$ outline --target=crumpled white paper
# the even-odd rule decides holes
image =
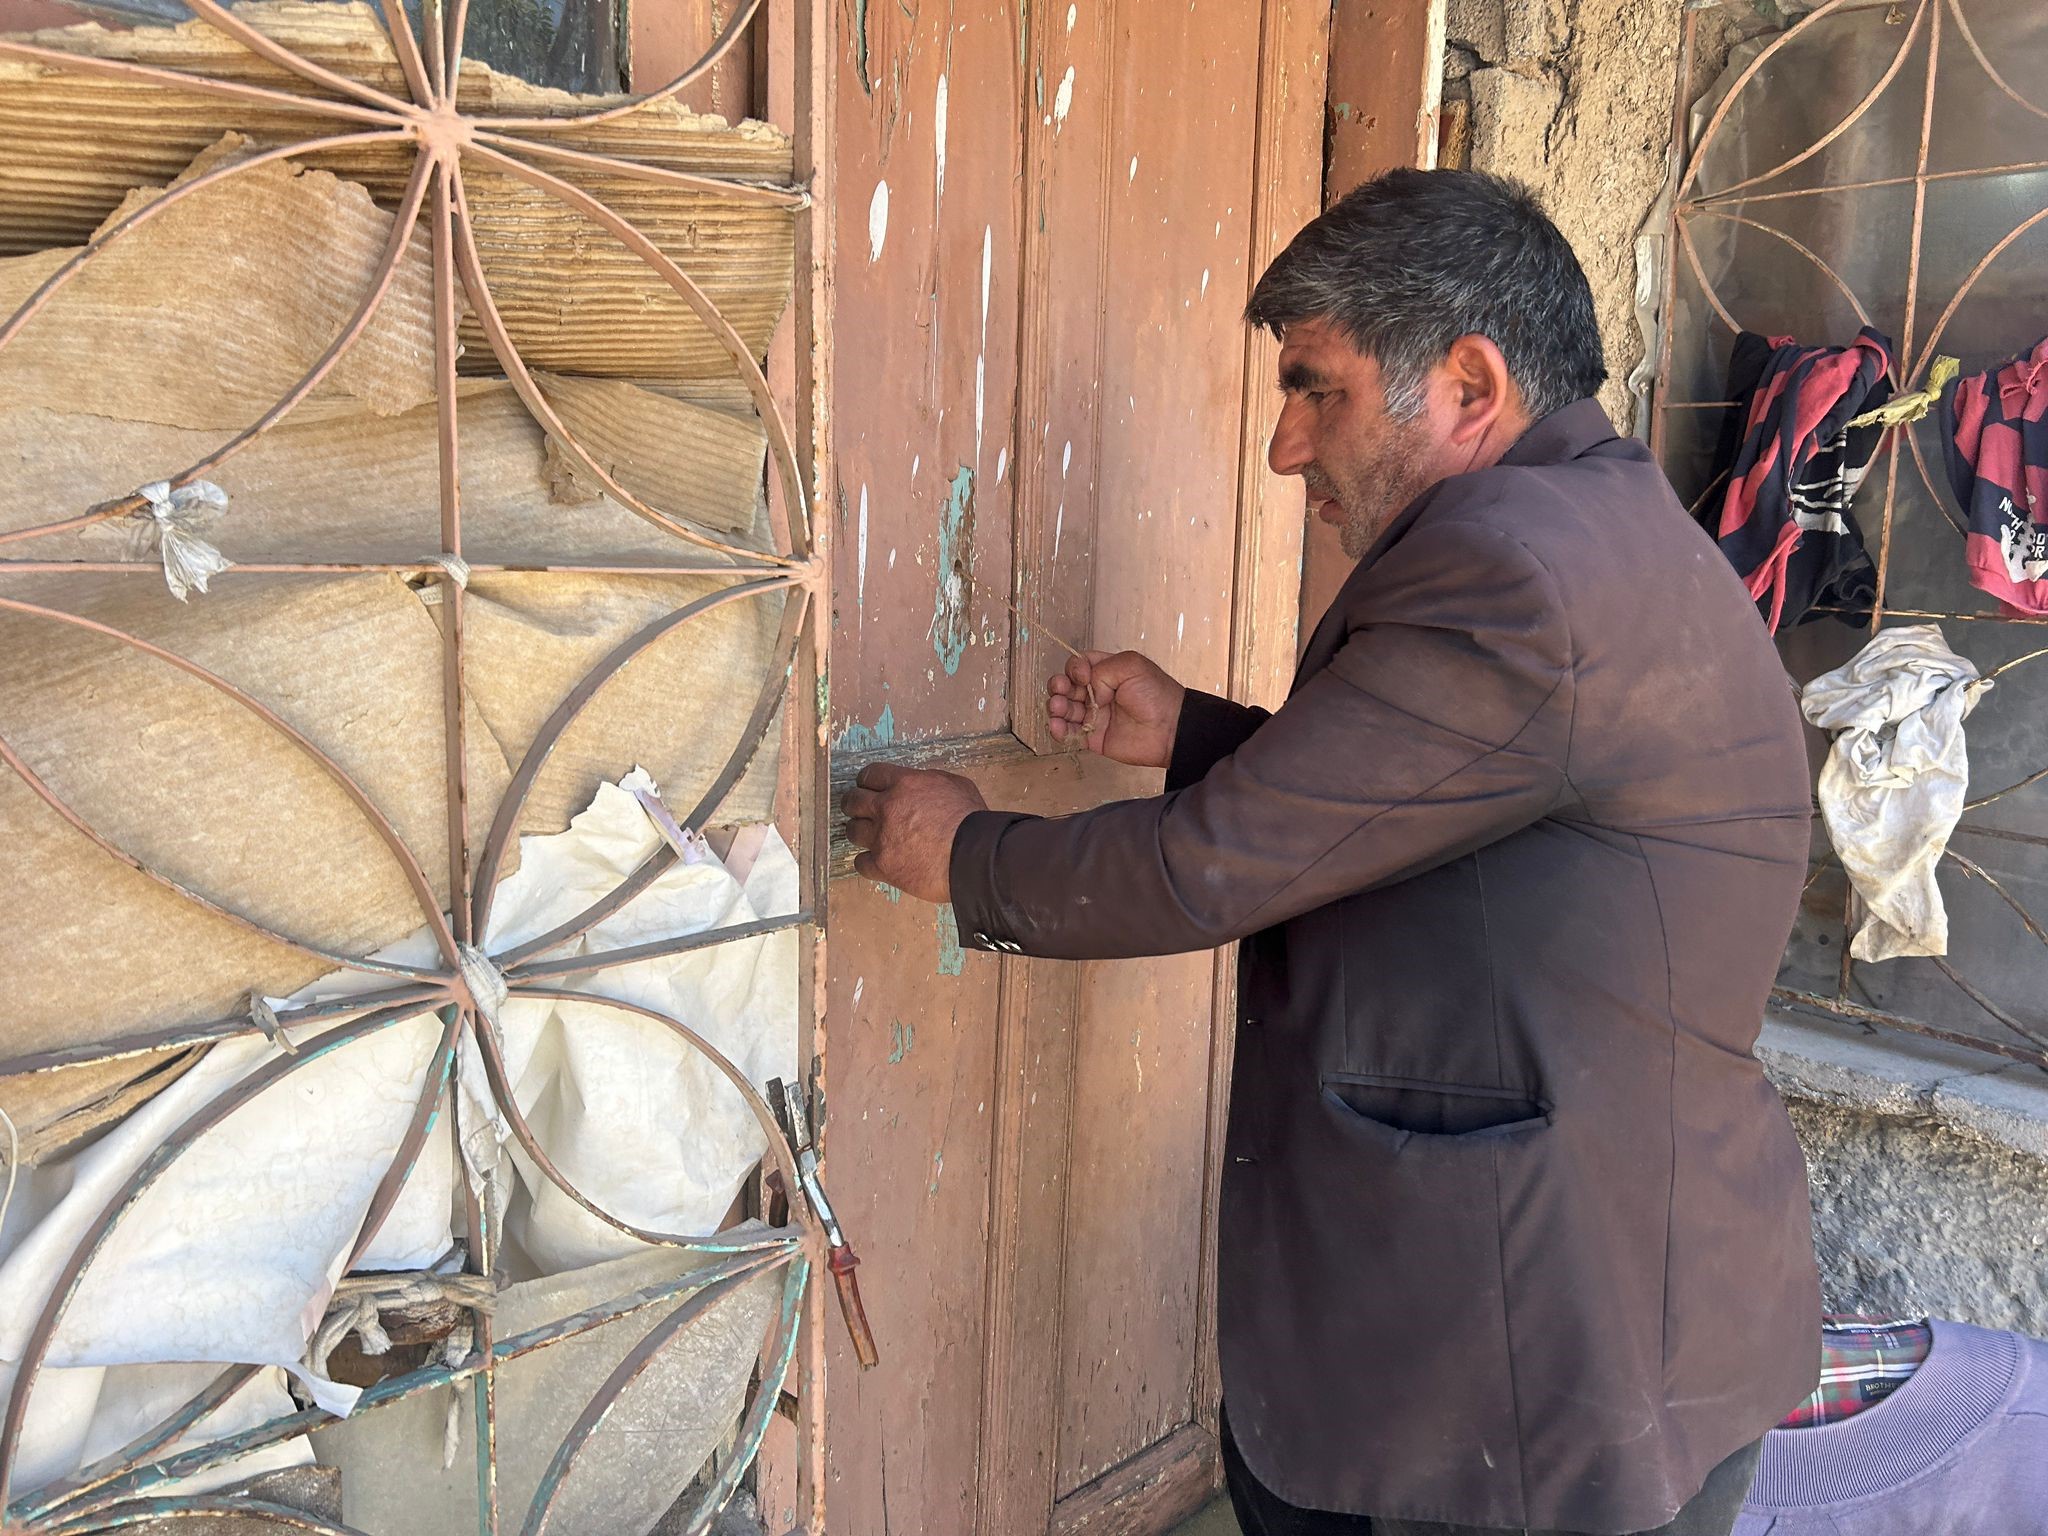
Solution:
[[[1852,955],[1867,962],[1947,953],[1948,924],[1935,872],[1964,804],[1969,775],[1963,722],[1992,683],[1948,647],[1938,626],[1921,625],[1884,630],[1844,666],[1813,680],[1802,692],[1802,709],[1811,724],[1837,733],[1819,781],[1820,809],[1839,858],[1870,915],[1852,942]]]
[[[30,1402],[17,1489],[63,1477],[170,1414],[231,1361],[271,1366],[197,1433],[194,1444],[291,1410],[283,1373],[295,1374],[323,1407],[346,1414],[359,1393],[311,1374],[302,1362],[378,1182],[397,1152],[442,1032],[431,1011],[330,1052],[306,1044],[327,1025],[293,1026],[298,1068],[205,1134],[136,1201],[84,1274]],[[766,1144],[733,1085],[666,1026],[598,1004],[511,996],[498,1016],[514,1098],[558,1168],[601,1208],[650,1231],[714,1232]],[[0,1392],[5,1392],[56,1275],[117,1187],[179,1126],[237,1081],[283,1054],[276,1042],[252,1036],[219,1044],[193,1069],[75,1157],[28,1171],[0,1245]],[[564,989],[637,1001],[690,1025],[756,1083],[796,1076],[798,939],[791,930],[567,978]],[[520,868],[497,891],[484,950],[495,955],[560,924],[612,889],[664,841],[633,793],[653,786],[637,768],[621,785],[605,784],[565,833],[522,839]],[[515,1278],[559,1272],[644,1249],[561,1193],[508,1144],[510,1127],[489,1103],[480,1061],[458,1062],[455,1124],[467,1133],[487,1113],[488,1134],[464,1139],[464,1151],[485,1165]],[[562,953],[602,951],[795,912],[799,890],[795,859],[771,828],[735,847],[734,868],[712,855],[676,866]],[[449,1135],[438,1127],[357,1269],[427,1269],[449,1252],[460,1230],[457,1162]],[[388,977],[338,971],[278,1007],[378,989]],[[300,1442],[207,1477],[206,1486],[311,1459]],[[439,958],[424,928],[381,957],[433,966]]]

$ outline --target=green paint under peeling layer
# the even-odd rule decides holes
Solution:
[[[914,1041],[914,1027],[906,1024],[899,1020],[891,1020],[891,1049],[888,1059],[891,1064],[901,1063],[913,1047]]]
[[[817,720],[822,724],[829,719],[830,688],[829,669],[820,672],[817,682],[816,693]]]
[[[892,707],[886,705],[873,727],[858,722],[850,723],[840,734],[835,743],[835,749],[853,752],[868,751],[893,744],[896,736]]]
[[[872,97],[873,86],[869,71],[868,12],[868,0],[854,0],[854,60],[863,93]]]
[[[954,908],[949,904],[939,907],[937,917],[938,959],[938,975],[961,976],[964,970],[964,951],[960,943],[957,919]]]
[[[971,585],[972,527],[974,504],[974,471],[962,465],[950,483],[940,525],[937,570],[938,582],[931,636],[936,654],[948,676],[957,674],[968,643],[968,599]]]

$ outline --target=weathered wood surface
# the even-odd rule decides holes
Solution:
[[[876,759],[966,771],[993,803],[1052,814],[1158,788],[1159,778],[1051,747],[1039,719],[1044,678],[1065,660],[1056,641],[1147,651],[1195,686],[1271,700],[1292,671],[1302,513],[1299,490],[1262,469],[1273,403],[1271,343],[1247,337],[1239,316],[1255,271],[1318,205],[1326,4],[1204,0],[1189,8],[1079,1],[1072,6],[837,7],[835,434],[834,784]],[[1208,1201],[1228,1044],[1215,1036],[1230,984],[1213,956],[1095,966],[997,960],[962,948],[950,920],[854,879],[834,886],[831,1015],[835,1199],[859,1241],[884,1365],[856,1383],[835,1339],[828,1448],[834,1533],[1080,1529],[1151,1529],[1213,1484]]]

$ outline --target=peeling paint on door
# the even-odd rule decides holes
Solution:
[[[938,974],[958,977],[964,973],[964,951],[960,942],[956,913],[952,905],[948,904],[937,908]]]
[[[871,727],[861,722],[850,722],[840,734],[835,743],[836,749],[848,752],[863,752],[894,744],[896,733],[892,707],[885,705],[875,724]]]
[[[948,675],[956,675],[968,645],[974,520],[974,473],[971,467],[962,466],[951,481],[940,525],[935,606],[931,635],[934,650]]]
[[[948,100],[949,88],[947,75],[941,73],[936,86],[934,114],[935,168],[935,202],[943,197],[945,185],[948,119]]]

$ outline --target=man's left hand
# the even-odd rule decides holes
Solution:
[[[970,813],[988,808],[973,782],[955,774],[875,763],[864,769],[843,803],[848,820],[847,837],[862,852],[855,862],[856,872],[936,905],[950,901],[950,861],[956,831]]]

